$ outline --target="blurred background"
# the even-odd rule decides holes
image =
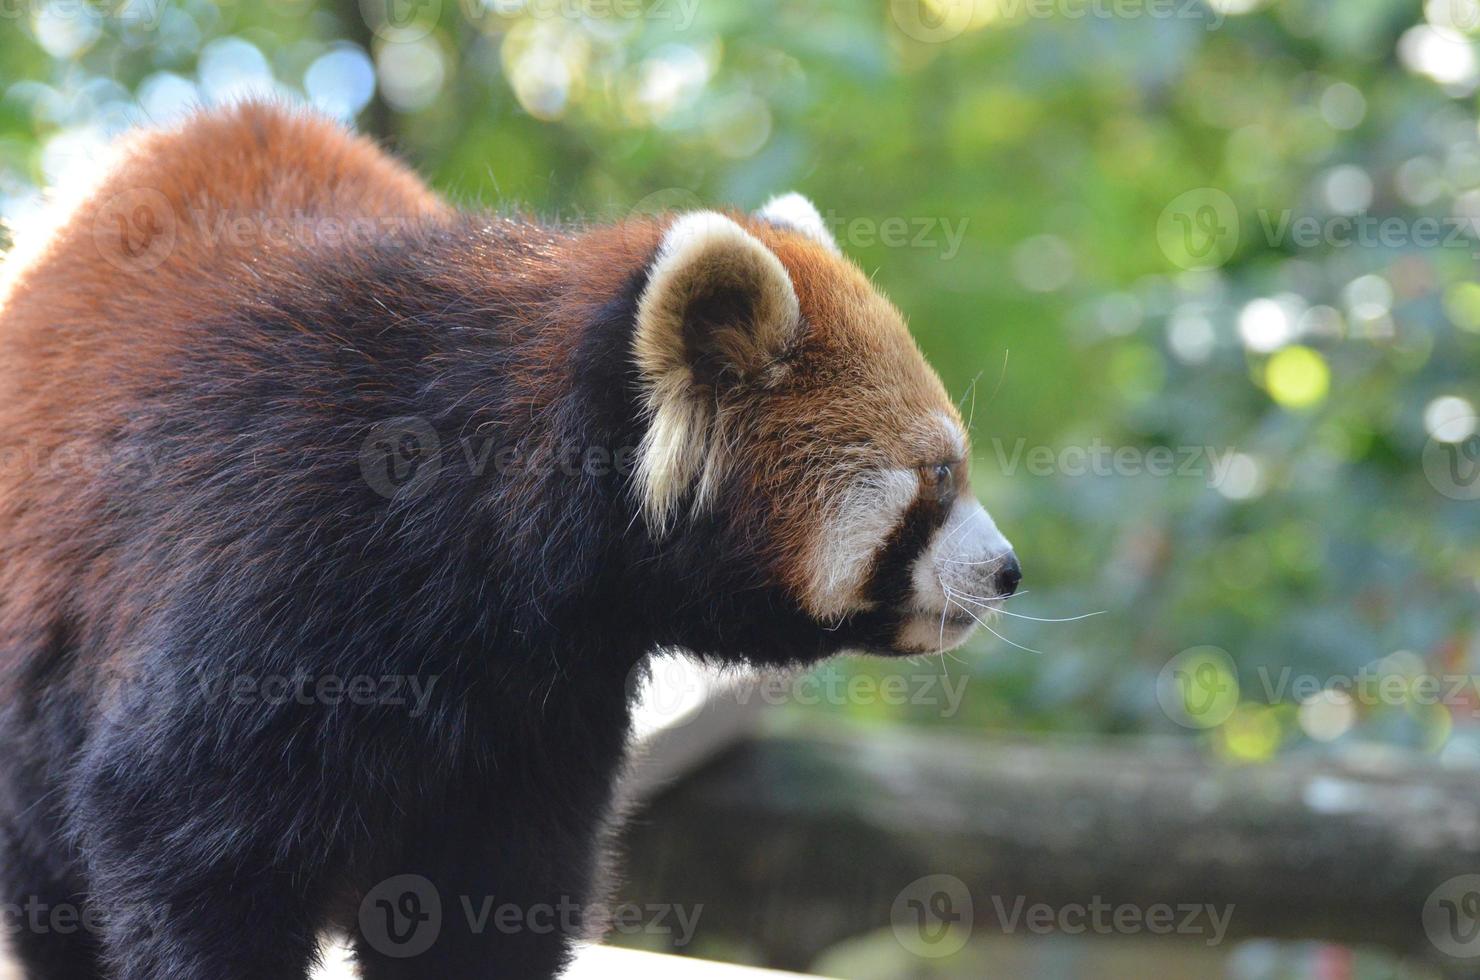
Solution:
[[[1106,976],[1356,977],[1466,975],[1479,952],[1480,811],[1480,131],[1480,0],[340,0],[8,0],[0,15],[0,244],[36,216],[44,190],[95,164],[100,146],[131,125],[169,123],[191,108],[266,92],[312,105],[380,139],[457,202],[579,221],[722,203],[749,208],[792,188],[814,199],[842,246],[898,304],[974,426],[974,484],[1024,560],[1026,591],[963,652],[913,664],[846,661],[730,697],[749,734],[649,801],[629,844],[631,894],[704,905],[704,918],[681,952],[851,977]],[[1184,911],[1169,930],[1152,927],[1160,904]],[[1131,911],[1096,928],[1094,902]],[[642,933],[615,942],[678,947]]]

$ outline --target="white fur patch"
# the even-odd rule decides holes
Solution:
[[[912,579],[917,602],[940,608],[947,604],[946,588],[980,598],[980,590],[976,585],[1012,548],[988,513],[974,497],[957,501],[949,516],[915,564]]]
[[[895,637],[895,643],[901,650],[923,653],[935,653],[951,650],[963,643],[975,630],[976,623],[963,627],[956,625],[944,616],[937,615],[930,617],[917,617],[906,620]]]
[[[635,475],[643,511],[651,527],[660,533],[672,522],[683,494],[698,480],[701,506],[719,482],[724,458],[721,439],[716,440],[714,402],[698,391],[684,337],[684,319],[691,303],[713,284],[748,290],[753,300],[752,324],[722,328],[721,346],[742,371],[752,369],[790,342],[800,318],[798,302],[789,276],[777,256],[727,216],[703,210],[676,218],[663,238],[638,307],[633,353],[646,387],[650,425],[639,451]]]
[[[665,528],[670,522],[679,497],[703,466],[708,443],[707,417],[701,407],[684,398],[665,398],[653,405],[648,429],[640,445],[636,473],[646,514],[655,529]]]
[[[863,590],[875,555],[911,505],[919,490],[918,477],[912,469],[888,469],[872,472],[860,478],[843,492],[824,521],[811,562],[806,599],[810,611],[819,618],[828,618],[864,608]]]
[[[956,420],[943,411],[935,411],[932,416],[941,427],[947,440],[953,446],[954,459],[964,459],[967,451],[967,442],[965,434]]]
[[[823,245],[836,254],[841,254],[841,250],[822,217],[811,201],[799,193],[793,192],[771,198],[756,212],[756,216],[772,224],[799,232]]]
[[[995,595],[993,581],[996,569],[1011,554],[1011,545],[976,499],[960,499],[912,569],[913,601],[918,614],[905,620],[894,641],[902,649],[920,652],[933,652],[951,649],[963,643],[975,630],[981,619],[991,614],[985,603]]]

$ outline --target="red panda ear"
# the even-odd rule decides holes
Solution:
[[[798,301],[789,275],[776,255],[734,221],[716,212],[701,211],[684,215],[673,222],[662,240],[638,305],[633,353],[644,385],[650,424],[640,454],[637,474],[645,512],[657,530],[667,525],[684,493],[698,478],[701,503],[713,488],[723,461],[709,451],[714,421],[714,389],[737,383],[767,380],[796,338],[801,325]]]
[[[795,338],[799,320],[797,298],[787,270],[768,248],[728,217],[703,210],[676,219],[663,237],[638,306],[635,346],[639,366],[651,381],[675,371],[686,375],[689,382],[705,384],[752,379],[783,354]]]
[[[814,240],[835,254],[841,254],[840,248],[814,204],[800,193],[792,192],[772,197],[756,212],[754,216],[773,225],[800,233]]]

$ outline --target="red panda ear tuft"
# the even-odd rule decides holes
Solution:
[[[656,530],[667,526],[684,494],[698,479],[700,504],[716,484],[723,461],[711,448],[714,422],[714,389],[737,383],[770,380],[777,364],[794,343],[801,327],[798,301],[789,275],[776,255],[734,221],[713,211],[687,213],[673,222],[663,238],[638,304],[633,354],[644,385],[650,424],[639,457],[637,474],[644,510]]]
[[[792,192],[773,197],[754,213],[756,217],[773,225],[800,233],[822,245],[834,254],[841,255],[841,250],[823,218],[813,203],[800,193]]]

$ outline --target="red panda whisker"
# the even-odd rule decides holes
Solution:
[[[1004,642],[1012,646],[1033,654],[1042,655],[1042,651],[1027,647],[1013,641],[995,630],[974,613],[969,607],[948,597],[948,601],[955,602],[982,627]]]
[[[973,378],[964,394],[956,403],[958,411],[965,400],[970,396],[971,406],[966,418],[966,430],[969,435],[974,423],[974,416],[976,405],[975,395],[978,382],[984,372],[980,370]]]
[[[1046,618],[1011,612],[1004,610],[998,610],[1003,615],[1015,618],[1044,623],[1059,623],[1074,622],[1105,614],[1108,610],[1100,610],[1076,616],[1056,618],[1052,617]]]
[[[1004,348],[1004,358],[1002,368],[999,377],[999,381],[993,392],[990,400],[995,398],[1000,391],[1001,387],[1005,380],[1005,376],[1010,356],[1010,348]]]
[[[1105,614],[1108,610],[1101,610],[1075,616],[1065,617],[1038,617],[1002,610],[992,606],[993,610],[1005,616],[1042,623],[1059,623],[1074,622]],[[956,600],[965,599],[972,600],[981,604],[999,602],[1001,597],[988,598],[976,596],[952,590],[951,594]]]
[[[950,589],[954,595],[986,602],[995,602],[1007,597],[1003,596],[982,596],[973,594],[957,588]]]
[[[943,547],[953,541],[974,521],[985,515],[985,510],[977,509],[965,517],[961,518],[955,525],[950,527],[945,536],[938,547]]]
[[[1001,603],[1019,596],[1025,594],[1024,592],[1016,592],[1011,595],[994,597],[987,601],[995,603]],[[973,596],[968,593],[964,593],[957,590],[951,590],[957,595],[975,598],[982,598]]]

